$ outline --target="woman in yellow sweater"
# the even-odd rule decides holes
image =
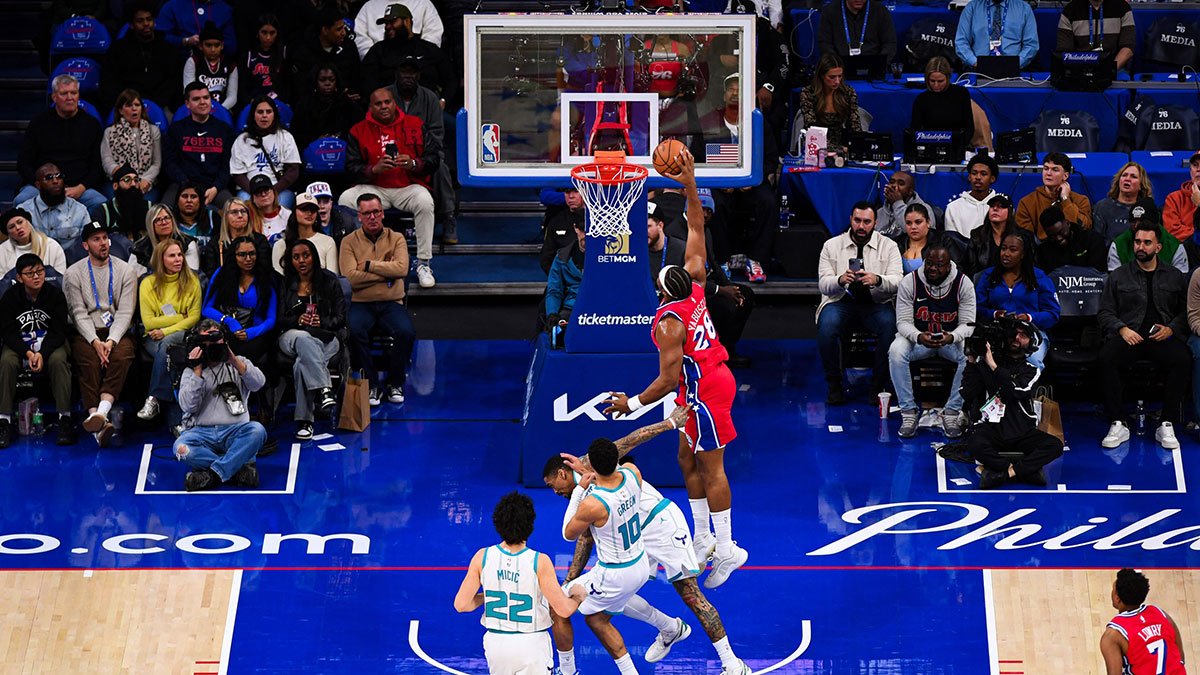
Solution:
[[[151,261],[152,273],[141,280],[139,291],[139,304],[141,318],[145,332],[144,347],[153,360],[149,394],[142,409],[137,414],[142,420],[150,420],[158,415],[164,402],[167,404],[168,424],[173,426],[179,424],[181,412],[174,402],[175,398],[171,375],[167,366],[168,351],[172,346],[182,343],[187,330],[197,323],[201,317],[202,292],[197,276],[185,262],[184,251],[180,242],[172,238],[164,238],[155,245]]]

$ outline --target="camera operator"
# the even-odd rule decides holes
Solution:
[[[999,488],[1011,479],[1038,486],[1046,485],[1044,466],[1063,454],[1063,443],[1055,437],[1038,429],[1033,402],[1033,389],[1042,371],[1027,360],[1036,347],[1041,335],[1030,322],[1003,316],[993,323],[977,326],[975,336],[967,339],[968,365],[963,375],[962,394],[974,429],[967,445],[967,453],[983,465],[980,489]],[[1021,453],[1021,457],[1015,460],[1000,453]]]
[[[192,470],[186,475],[185,486],[188,492],[214,489],[224,482],[232,486],[258,488],[258,474],[253,461],[268,434],[261,424],[250,421],[247,406],[248,395],[265,385],[265,375],[248,359],[236,356],[225,343],[219,323],[204,317],[189,333],[185,342],[187,367],[183,374],[177,398],[183,413],[183,432],[174,444],[176,459],[187,463]]]

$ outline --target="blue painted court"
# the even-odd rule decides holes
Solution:
[[[56,448],[51,439],[25,438],[1,455],[3,521],[0,562],[4,569],[89,571],[192,568],[237,570],[229,609],[232,634],[219,672],[424,673],[485,673],[478,614],[458,615],[451,601],[474,550],[496,542],[490,512],[498,497],[515,488],[530,492],[540,517],[530,547],[546,552],[565,570],[573,548],[558,536],[565,501],[540,485],[518,486],[524,381],[533,346],[512,340],[419,342],[404,407],[381,405],[367,433],[350,434],[316,426],[332,437],[295,445],[288,411],[275,431],[280,450],[258,462],[262,486],[252,493],[183,493],[184,466],[170,459],[169,436],[129,433],[117,449]],[[896,438],[897,415],[884,422],[867,402],[827,410],[813,341],[748,341],[741,349],[756,365],[735,373],[741,388],[733,413],[740,434],[727,452],[736,540],[750,552],[749,564],[708,596],[721,614],[735,651],[757,672],[912,674],[1024,673],[1020,662],[999,666],[1005,642],[993,617],[1003,595],[991,570],[1074,570],[1123,567],[1192,568],[1200,562],[1200,511],[1186,484],[1195,481],[1195,435],[1183,436],[1181,452],[1163,452],[1148,434],[1113,452],[1098,448],[1104,424],[1085,403],[1063,407],[1068,452],[1048,468],[1049,487],[979,493],[971,466],[939,460],[931,444],[944,440],[928,429],[909,442]],[[658,665],[640,659],[655,636],[650,626],[617,619],[641,673],[720,673],[720,661],[671,587],[658,579],[642,589],[649,602],[692,623],[695,633]],[[576,621],[576,647],[581,673],[616,672],[611,661],[581,621]],[[633,454],[674,453],[675,439],[659,438]],[[1103,623],[1077,650],[1091,654]],[[1170,585],[1152,586],[1152,600],[1165,601]],[[647,476],[653,483],[678,484],[678,475]],[[1102,593],[1074,601],[1104,607]],[[664,488],[666,496],[684,502],[682,488]],[[1198,626],[1180,624],[1188,637]]]

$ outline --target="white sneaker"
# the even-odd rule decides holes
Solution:
[[[140,419],[148,421],[153,419],[159,415],[160,411],[160,405],[154,396],[148,396],[145,401],[143,407],[138,411],[137,416]]]
[[[710,534],[703,538],[693,540],[693,546],[698,564],[703,568],[715,553],[716,543],[715,537]]]
[[[725,675],[752,675],[752,672],[745,662],[739,659],[738,665],[732,670],[723,667],[721,672]]]
[[[1162,422],[1156,431],[1155,435],[1155,439],[1164,449],[1173,450],[1179,449],[1180,445],[1177,439],[1173,428],[1173,424],[1169,422]]]
[[[654,643],[648,648],[645,654],[645,661],[652,663],[656,663],[666,657],[674,645],[690,636],[691,630],[689,626],[680,618],[676,618],[678,625],[674,634],[669,638],[664,634],[660,632],[656,638]]]
[[[732,552],[729,558],[719,558],[714,554],[712,570],[705,580],[704,584],[705,588],[712,589],[716,588],[723,584],[735,570],[744,565],[748,558],[748,552],[739,547],[735,543],[732,547]]]
[[[388,386],[387,391],[387,397],[389,402],[393,404],[403,404],[405,401],[403,386]]]
[[[420,287],[425,288],[430,288],[434,286],[436,282],[431,270],[428,264],[420,264],[417,268],[417,275]]]
[[[1128,427],[1122,421],[1114,421],[1111,426],[1106,436],[1102,439],[1101,444],[1103,448],[1116,448],[1121,444],[1129,440],[1130,436]],[[1171,436],[1174,440],[1173,430]]]
[[[378,407],[381,403],[383,398],[382,389],[378,387],[372,387],[369,391],[369,407]]]

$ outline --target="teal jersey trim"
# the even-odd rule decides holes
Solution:
[[[505,555],[509,556],[514,557],[518,556],[526,552],[531,550],[527,546],[516,553],[512,553],[504,549],[499,545],[495,545],[495,548]]]
[[[612,569],[629,567],[641,560],[644,555],[644,551],[635,558],[629,561],[620,563],[607,563],[603,561],[599,561],[597,563],[600,567]]]
[[[623,487],[627,476],[627,470],[621,469],[617,469],[621,474],[622,478],[621,483],[616,487],[611,489],[602,487],[596,484],[591,485],[593,489],[606,491],[607,492],[615,492]]]
[[[508,631],[488,628],[486,632],[497,634],[511,635],[522,634],[530,634],[543,633],[547,630],[533,631]]]
[[[645,520],[642,523],[642,529],[644,531],[652,519],[672,504],[672,503],[669,499],[663,498],[647,516]]]

